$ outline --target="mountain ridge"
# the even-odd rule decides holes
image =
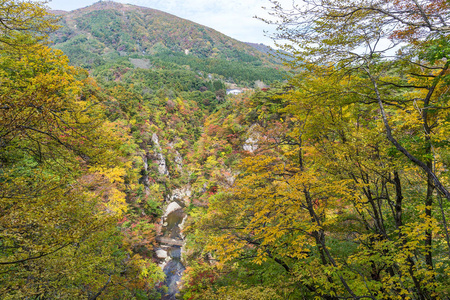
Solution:
[[[89,52],[102,56],[115,53],[122,56],[129,55],[142,55],[160,53],[166,51],[170,51],[183,53],[201,58],[219,58],[229,60],[249,62],[258,60],[268,64],[275,63],[275,60],[262,51],[235,39],[227,36],[214,29],[186,19],[152,8],[128,4],[123,4],[111,1],[101,1],[89,6],[68,12],[62,11],[54,11],[53,13],[61,17],[62,28],[50,36],[56,48],[60,48],[70,56],[71,52],[66,49],[79,43],[81,39],[90,45],[85,54],[90,57]]]

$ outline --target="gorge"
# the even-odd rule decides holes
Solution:
[[[285,8],[275,0],[270,10],[278,28],[275,38],[289,41],[277,57],[263,45],[239,42],[212,29],[153,9],[105,0],[70,12],[49,12],[44,3],[33,1],[0,1],[0,299],[13,299],[242,300],[373,299],[449,300],[450,294],[449,172],[450,158],[450,83],[449,3],[443,0],[402,0],[294,1],[295,6]]]

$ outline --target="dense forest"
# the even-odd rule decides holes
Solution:
[[[165,68],[172,69],[176,64],[180,68],[192,71],[201,76],[211,75],[218,78],[245,86],[253,87],[255,81],[261,81],[269,83],[275,80],[283,80],[285,76],[280,71],[280,62],[273,56],[267,54],[269,47],[263,47],[256,45],[251,46],[228,37],[212,29],[178,17],[153,9],[107,1],[102,1],[88,7],[70,12],[55,12],[61,16],[59,24],[61,28],[49,36],[56,48],[61,49],[70,59],[73,64],[89,69],[94,69],[107,63],[113,63],[122,58],[135,58],[148,60],[150,66],[160,66],[166,64]]]
[[[194,23],[154,10],[111,2],[99,2],[90,7],[68,13],[49,13],[44,2],[9,0],[0,2],[0,299],[231,299],[327,299],[402,299],[427,300],[450,299],[450,173],[449,34],[450,3],[446,0],[346,0],[302,0],[292,7],[282,7],[274,1],[271,11],[278,29],[273,39],[286,42],[280,58],[270,58],[267,54]],[[246,88],[246,92],[233,96],[225,94],[228,87]]]

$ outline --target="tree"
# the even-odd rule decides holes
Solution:
[[[415,156],[403,146],[392,133],[393,129],[389,122],[385,107],[393,102],[406,110],[407,104],[416,104],[415,109],[422,121],[424,139],[430,142],[438,124],[431,125],[430,115],[445,109],[446,97],[439,92],[442,87],[446,85],[445,79],[447,74],[449,49],[447,41],[450,30],[448,23],[449,3],[443,0],[433,1],[400,0],[396,1],[361,1],[357,0],[339,1],[305,1],[293,6],[292,10],[285,10],[274,1],[273,14],[282,20],[277,23],[279,32],[274,38],[290,41],[287,49],[295,50],[298,65],[307,63],[324,64],[330,63],[336,65],[339,70],[345,70],[349,74],[360,72],[369,78],[365,84],[373,92],[362,96],[379,103],[387,137],[397,149],[427,173],[428,179],[442,195],[450,201],[450,194],[433,169],[430,162]],[[417,98],[410,95],[399,99],[393,99],[393,95],[382,91],[387,86],[397,89],[408,95],[408,91],[419,90],[423,93]],[[403,73],[391,78],[391,71],[396,68]],[[432,155],[430,144],[428,155]],[[353,88],[358,89],[361,83]]]
[[[19,0],[2,0],[0,3],[0,9],[1,13],[0,20],[0,29],[1,43],[9,45],[16,45],[25,43],[32,43],[46,38],[48,33],[56,29],[56,25],[57,19],[48,14],[46,5],[47,1],[33,1],[35,2]]]
[[[261,93],[253,96],[249,106],[240,111],[247,114],[253,136],[258,136],[258,149],[240,162],[239,173],[232,188],[222,188],[223,192],[210,197],[208,211],[194,226],[196,234],[205,235],[206,247],[219,262],[228,285],[237,285],[237,274],[256,274],[259,282],[252,282],[252,275],[245,279],[239,289],[251,289],[260,284],[267,289],[273,282],[272,291],[286,299],[312,298],[335,299],[343,298],[356,299],[446,299],[448,280],[448,247],[445,243],[445,214],[439,213],[439,204],[434,201],[432,207],[426,207],[429,189],[421,170],[402,157],[385,137],[382,118],[376,117],[379,110],[377,103],[367,104],[360,102],[360,95],[347,92],[349,80],[366,80],[362,78],[344,76],[341,80],[328,76],[333,67],[311,67],[297,77],[286,89]],[[408,134],[416,126],[415,119],[406,124],[408,117],[395,119],[404,126],[396,130]],[[225,279],[216,279],[211,290],[217,290]],[[420,153],[422,149],[419,144],[413,149]],[[270,275],[271,283],[262,281]]]
[[[447,299],[448,265],[450,246],[446,210],[450,199],[448,192],[448,79],[448,1],[343,1],[321,0],[303,2],[286,11],[275,1],[272,13],[279,17],[277,38],[286,40],[294,59],[286,63],[299,69],[298,74],[290,83],[291,88],[279,93],[254,96],[247,113],[258,117],[249,119],[258,139],[258,151],[243,160],[233,188],[224,190],[225,194],[211,198],[207,213],[196,225],[208,232],[211,241],[206,248],[224,265],[244,266],[241,261],[250,261],[256,264],[279,264],[292,280],[288,297],[317,297],[325,299]]]
[[[0,39],[0,188],[0,293],[3,299],[34,298],[85,299],[97,299],[101,294],[104,299],[121,298],[134,299],[137,293],[151,293],[156,282],[163,278],[163,274],[155,264],[144,260],[127,249],[122,235],[116,226],[125,209],[125,184],[126,170],[131,164],[127,159],[126,142],[120,129],[106,120],[102,103],[105,98],[96,84],[88,75],[86,71],[69,66],[67,58],[59,51],[35,42],[46,37],[35,35],[51,28],[42,5],[29,2],[2,1],[2,24],[5,28]]]

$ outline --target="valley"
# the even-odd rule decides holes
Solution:
[[[449,300],[450,272],[450,213],[449,69],[450,50],[447,24],[450,7],[446,1],[373,1],[351,0],[347,2],[333,1],[307,1],[311,6],[271,7],[272,14],[278,18],[276,38],[289,43],[277,52],[262,44],[241,42],[199,24],[150,8],[104,0],[74,11],[49,11],[43,2],[5,1],[0,5],[0,299],[134,299],[193,300],[380,299]],[[393,44],[386,47],[380,40],[388,40]]]
[[[92,6],[71,12],[59,12],[61,28],[50,36],[54,48],[63,50],[72,64],[86,68],[113,102],[107,105],[109,110],[107,114],[111,122],[121,122],[125,128],[131,128],[130,141],[136,145],[135,155],[143,157],[130,171],[141,175],[137,189],[140,195],[136,197],[131,189],[127,191],[127,202],[130,208],[127,218],[130,228],[139,228],[149,222],[155,222],[153,252],[142,255],[160,266],[166,277],[161,288],[162,299],[174,299],[179,293],[178,286],[182,286],[182,275],[188,263],[182,254],[189,251],[185,245],[185,237],[180,231],[187,222],[187,214],[198,204],[197,200],[211,184],[194,170],[200,166],[196,156],[199,149],[197,143],[204,132],[203,123],[208,115],[218,110],[228,101],[227,91],[232,89],[252,91],[287,78],[287,73],[275,58],[248,45],[225,36],[209,28],[152,9],[112,2],[98,2]]]

